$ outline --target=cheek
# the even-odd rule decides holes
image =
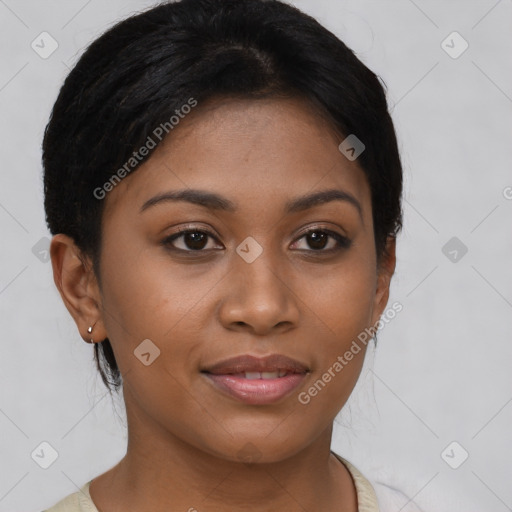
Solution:
[[[105,324],[130,401],[134,401],[152,417],[162,417],[164,422],[177,432],[183,430],[182,435],[193,428],[180,416],[193,419],[205,414],[199,403],[190,397],[195,395],[189,391],[193,385],[193,376],[197,372],[198,346],[189,340],[200,339],[197,334],[202,328],[197,321],[201,311],[201,298],[210,287],[203,281],[204,289],[191,288],[190,266],[185,266],[184,270],[169,264],[169,260],[153,254],[149,260],[149,252],[134,252],[135,258],[120,250],[104,251],[103,267],[105,276],[103,302],[105,310]],[[175,410],[182,411],[177,420]],[[168,409],[164,404],[173,404]]]
[[[156,249],[144,247],[138,248],[126,241],[127,235],[112,241],[109,245],[105,245],[102,255],[103,293],[103,303],[110,316],[114,317],[111,326],[113,331],[119,331],[120,325],[128,327],[126,333],[130,336],[143,339],[154,333],[150,332],[155,326],[152,321],[155,313],[165,309],[167,315],[172,315],[167,319],[168,329],[173,325],[174,316],[179,317],[186,308],[187,297],[179,274],[170,271],[170,267],[165,268],[163,258],[156,258],[151,253]]]
[[[316,315],[318,319],[331,333],[331,337],[335,338],[335,344],[339,344],[342,340],[347,341],[369,326],[371,321],[375,291],[376,276],[371,264],[367,264],[364,260],[354,257],[329,271],[327,279],[325,275],[321,280],[316,280],[323,285],[317,288],[313,296],[304,290],[303,296],[308,297],[307,304]],[[309,272],[308,279],[314,279]],[[311,281],[309,287],[311,291]]]
[[[346,265],[331,274],[329,280],[325,281],[322,289],[318,291],[306,302],[315,314],[318,328],[317,332],[318,348],[315,352],[317,362],[313,381],[314,387],[308,395],[311,400],[312,409],[318,410],[327,408],[335,415],[350,394],[356,382],[363,364],[367,346],[371,339],[368,330],[371,324],[376,277],[371,265],[360,260],[351,265]]]
[[[201,339],[201,332],[204,328],[204,318],[208,318],[203,311],[207,303],[205,296],[222,278],[225,269],[189,264],[171,264],[169,256],[163,250],[147,249],[127,251],[127,244],[118,243],[104,250],[102,256],[103,292],[103,301],[105,325],[120,368],[125,371],[131,368],[134,362],[134,352],[144,340],[148,339],[163,353],[172,348],[172,357],[161,357],[158,362],[173,373],[181,364],[183,372],[187,363],[194,360],[190,355],[195,348],[193,344],[187,343],[187,339]]]

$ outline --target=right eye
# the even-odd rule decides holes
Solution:
[[[187,252],[204,252],[205,247],[209,238],[216,240],[215,236],[211,233],[207,231],[196,229],[181,229],[176,233],[165,238],[161,243],[172,250]],[[174,242],[182,238],[182,245],[185,248],[176,247]]]

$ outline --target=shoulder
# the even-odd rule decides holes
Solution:
[[[71,494],[62,499],[50,508],[43,511],[44,512],[98,512],[98,511],[91,499],[89,492],[89,487],[90,481],[81,487],[79,491]]]
[[[396,512],[398,509],[401,512],[423,512],[418,506],[399,489],[380,480],[367,479],[355,466],[345,459],[333,452],[336,457],[347,467],[354,481],[356,487],[359,503],[359,512]]]
[[[400,490],[382,482],[377,482],[373,481],[372,484],[379,504],[380,512],[390,512],[398,510],[402,512],[423,512],[415,503],[411,498],[409,498]]]

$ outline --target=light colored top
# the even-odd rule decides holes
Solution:
[[[333,452],[331,452],[345,465],[351,475],[355,485],[358,503],[358,512],[395,512],[395,506],[402,506],[402,512],[415,511],[420,509],[403,507],[405,496],[398,491],[394,491],[385,485],[380,486],[377,494],[369,481],[349,462]],[[91,480],[82,486],[79,491],[69,495],[44,512],[99,512],[91,498],[89,491]],[[379,508],[379,502],[381,507],[385,504],[385,508]],[[377,495],[379,499],[377,502]]]

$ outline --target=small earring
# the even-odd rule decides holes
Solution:
[[[89,326],[87,330],[87,331],[89,334],[92,333],[93,327],[91,326]],[[90,338],[90,342],[93,343],[94,343],[94,339],[92,338]]]

